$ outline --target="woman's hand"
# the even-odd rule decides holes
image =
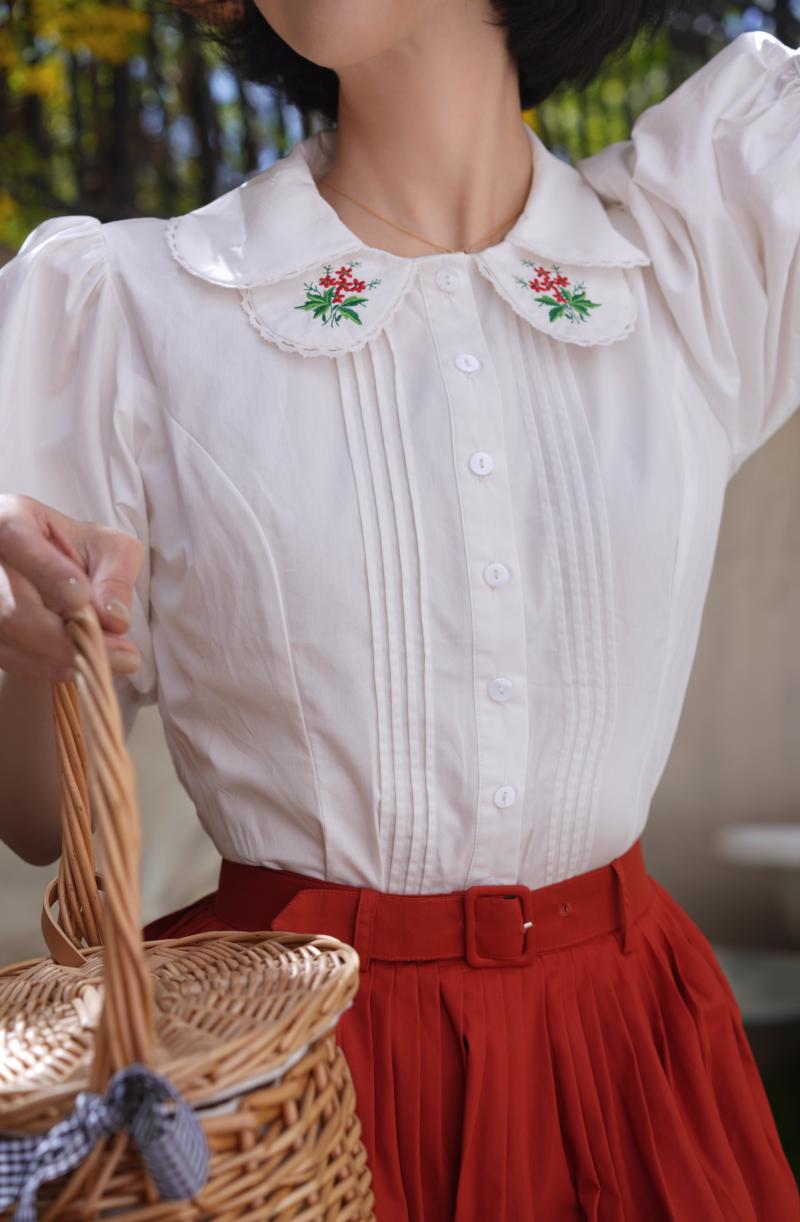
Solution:
[[[92,603],[99,617],[113,672],[129,674],[137,670],[141,659],[135,644],[121,637],[128,629],[135,581],[144,559],[144,547],[137,537],[101,524],[73,519],[34,499],[22,495],[0,494],[0,668],[10,673],[61,681],[74,678],[74,647],[60,614]]]

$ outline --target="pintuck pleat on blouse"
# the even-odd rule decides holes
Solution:
[[[340,395],[339,404],[345,428],[363,545],[372,645],[380,788],[396,818],[380,822],[379,833],[386,890],[415,890],[430,867],[426,857],[436,844],[436,789],[431,628],[425,593],[427,582],[421,524],[418,519],[419,491],[408,434],[408,409],[394,345],[384,336],[377,343],[337,361]]]
[[[377,1222],[799,1222],[800,1200],[745,1033],[736,1000],[704,934],[664,888],[651,878],[652,900],[634,925],[633,953],[623,953],[617,929],[537,956],[525,967],[474,968],[461,959],[401,963],[373,960],[362,976],[354,1006],[341,1017],[335,1033],[349,1061],[375,1189]],[[165,938],[228,928],[215,912],[213,893],[144,927],[145,938]],[[253,883],[253,911],[258,912],[258,882]],[[326,933],[321,915],[314,927]]]

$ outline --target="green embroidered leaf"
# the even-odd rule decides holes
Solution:
[[[554,321],[563,315],[564,311],[563,305],[554,305],[556,306],[549,311],[549,319],[551,322]]]
[[[555,307],[559,306],[559,303],[552,297],[544,295],[536,298],[536,301],[545,304]]]
[[[351,296],[344,298],[340,304],[342,306],[354,306],[365,302],[369,299],[366,297],[361,297],[357,296]]]
[[[342,303],[339,303],[339,312],[346,317],[360,325],[363,325],[362,320],[356,312],[346,307],[343,301]]]

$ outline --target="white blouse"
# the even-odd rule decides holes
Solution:
[[[136,534],[147,544],[130,633],[143,655],[138,673],[114,679],[129,729],[138,705],[157,700],[172,758],[202,824],[224,857],[395,892],[439,892],[485,882],[551,883],[605,864],[640,836],[672,743],[692,666],[728,479],[800,404],[800,54],[762,33],[741,35],[634,125],[632,137],[572,166],[555,157],[528,126],[535,171],[526,208],[504,240],[482,251],[403,258],[362,244],[316,189],[335,149],[335,128],[304,138],[281,160],[211,203],[179,217],[101,222],[85,215],[42,222],[0,276],[0,487]]]

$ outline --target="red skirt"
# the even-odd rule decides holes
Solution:
[[[684,910],[646,870],[639,840],[625,854],[602,867],[543,888],[495,886],[437,895],[397,895],[332,883],[293,873],[222,861],[218,889],[144,926],[145,939],[179,937],[200,931],[278,929],[331,934],[355,946],[361,958],[360,991],[336,1029],[353,1076],[375,1192],[377,1222],[768,1222],[800,1221],[800,1199],[742,1023],[741,1012],[709,942]]]

